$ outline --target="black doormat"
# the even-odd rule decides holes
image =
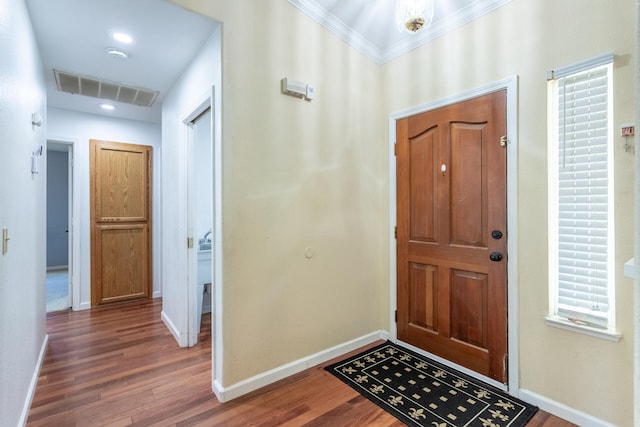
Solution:
[[[415,426],[445,427],[449,426],[516,427],[525,425],[537,411],[537,407],[525,403],[489,385],[390,342],[387,342],[357,355],[327,367],[325,369],[385,410],[408,425]]]

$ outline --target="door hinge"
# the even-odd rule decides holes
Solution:
[[[395,226],[394,229],[394,238],[397,239],[397,226]]]
[[[508,143],[508,137],[505,135],[500,138],[500,146],[502,147],[506,147]]]
[[[187,246],[189,249],[193,248],[194,242],[193,238],[192,237],[188,237],[187,240]]]
[[[397,144],[398,143],[394,142],[394,156],[397,156]]]
[[[398,312],[396,309],[394,313],[394,317],[396,324],[398,321]]]

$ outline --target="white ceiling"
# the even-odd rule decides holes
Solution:
[[[161,122],[161,104],[168,91],[218,25],[215,21],[187,11],[163,0],[26,0],[44,65],[46,76],[48,105],[60,108],[145,121]],[[125,85],[160,91],[157,99],[150,108],[113,102],[117,109],[106,114],[98,105],[102,101],[96,98],[59,92],[56,86],[53,69]],[[129,46],[110,39],[110,32],[115,30],[126,32],[133,36],[134,42]],[[130,54],[126,60],[109,57],[105,52],[108,47],[121,48]]]
[[[433,21],[430,26],[412,34],[397,29],[395,18],[395,0],[289,0],[289,2],[342,38],[362,53],[378,64],[383,64],[481,16],[511,1],[512,0],[435,0]]]
[[[152,122],[160,122],[162,101],[179,76],[219,24],[214,20],[192,13],[164,0],[26,0],[46,72],[48,105],[65,109]],[[395,0],[287,0],[293,5],[333,32],[376,63],[382,64],[401,55],[507,3],[512,0],[435,0],[435,16],[431,26],[413,35],[398,31],[395,21]],[[55,84],[54,69],[99,80],[159,91],[158,97],[151,108],[115,103],[116,111],[105,112],[99,108],[100,99],[59,92]],[[110,33],[116,30],[130,33],[136,40],[128,46],[110,39]],[[121,48],[130,55],[126,60],[109,57],[105,52],[108,47]]]

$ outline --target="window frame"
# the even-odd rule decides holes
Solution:
[[[613,129],[613,53],[609,52],[574,64],[551,71],[548,76],[547,95],[548,109],[548,232],[549,302],[549,314],[544,318],[547,325],[577,332],[617,342],[622,335],[615,330],[616,311],[615,306],[615,267],[614,174]],[[559,233],[560,215],[559,186],[560,178],[558,154],[562,143],[559,130],[560,118],[559,84],[567,77],[601,68],[606,66],[607,74],[607,132],[606,136],[607,154],[607,252],[607,292],[609,308],[606,317],[606,327],[598,326],[558,315],[560,301],[559,288]]]

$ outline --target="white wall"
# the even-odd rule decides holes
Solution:
[[[162,226],[163,234],[162,262],[163,318],[170,328],[181,346],[187,346],[189,306],[186,289],[188,272],[186,251],[187,225],[187,215],[186,182],[185,177],[187,137],[187,127],[182,121],[210,94],[213,86],[220,87],[220,53],[221,35],[218,29],[203,46],[200,52],[183,73],[163,102],[162,117],[163,169],[163,201],[162,208],[163,222]],[[217,108],[213,117],[220,117]]]
[[[0,50],[2,57],[0,64],[0,228],[8,228],[10,239],[7,254],[0,256],[0,426],[20,426],[26,419],[40,364],[39,357],[46,343],[45,314],[45,246],[43,241],[46,234],[45,221],[46,203],[46,167],[41,157],[40,174],[31,175],[30,162],[31,154],[35,147],[45,144],[46,98],[42,66],[24,0],[3,0],[0,4]],[[32,127],[30,115],[38,111],[44,118],[43,127]]]
[[[161,280],[161,243],[162,239],[160,206],[162,197],[161,176],[161,124],[105,117],[49,107],[47,137],[50,141],[74,141],[74,190],[79,206],[79,232],[80,252],[78,265],[80,278],[74,278],[74,286],[78,286],[80,290],[79,306],[72,307],[77,310],[89,308],[91,303],[90,288],[90,181],[89,158],[89,140],[94,139],[153,146],[152,164],[153,172],[152,194],[153,200],[152,216],[153,226],[153,296],[158,297],[162,295]]]

